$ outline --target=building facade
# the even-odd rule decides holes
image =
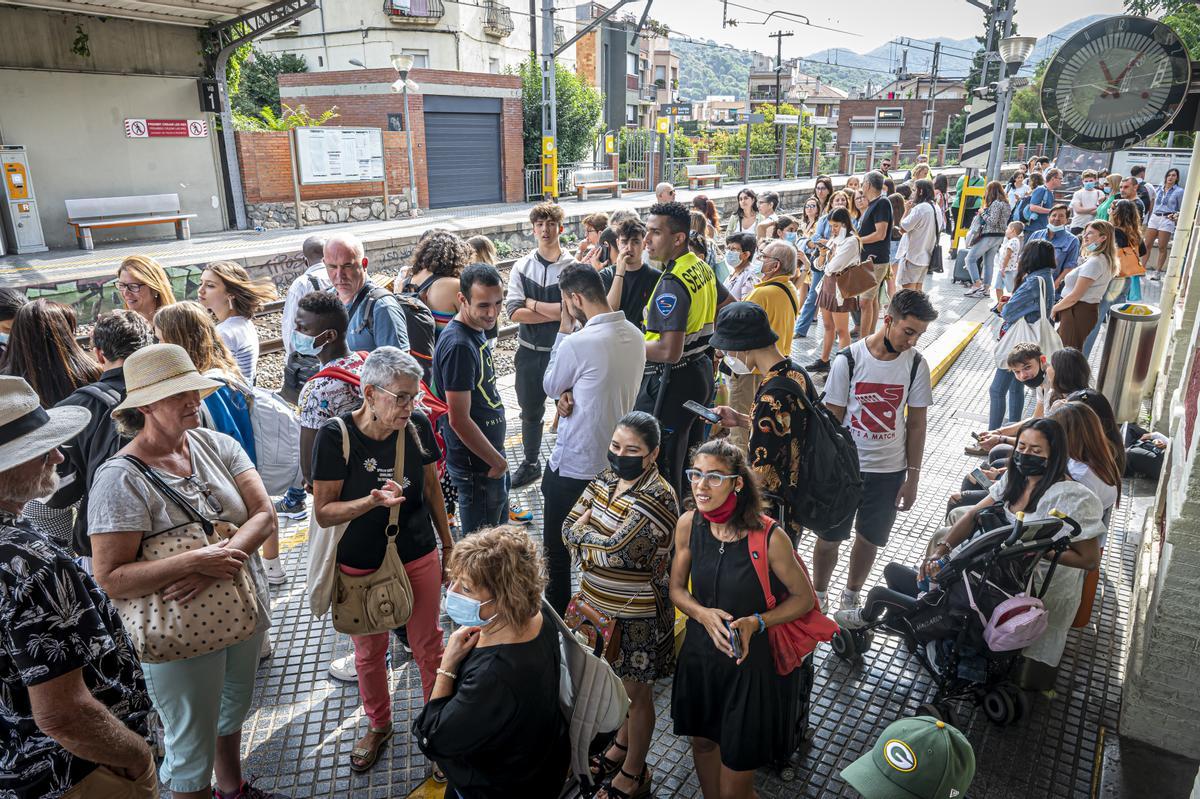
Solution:
[[[413,55],[415,68],[497,74],[516,69],[530,58],[532,43],[528,7],[499,0],[484,0],[468,3],[445,0],[342,0],[321,3],[320,8],[256,43],[260,49],[270,52],[289,52],[304,56],[310,73],[336,70],[389,68],[392,53]],[[556,40],[562,43],[575,28],[573,19],[556,24]],[[573,68],[575,63],[574,45],[560,56],[560,61]]]
[[[898,144],[902,150],[914,150],[920,148],[925,140],[934,141],[955,115],[963,113],[964,101],[960,99],[950,100],[935,100],[932,105],[926,100],[847,99],[840,102],[837,124],[837,146],[849,146],[852,151],[861,152],[868,150],[874,142],[876,148],[888,148]]]

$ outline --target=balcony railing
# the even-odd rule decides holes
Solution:
[[[390,21],[396,24],[434,24],[444,16],[444,6],[441,0],[384,0],[383,8]]]
[[[515,28],[509,8],[496,0],[488,0],[485,4],[485,13],[484,30],[486,34],[497,37],[505,37],[512,33]]]

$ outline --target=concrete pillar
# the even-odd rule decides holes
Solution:
[[[940,167],[944,166],[945,162],[946,154],[946,145],[942,144],[944,145],[939,145],[936,158],[936,166]]]
[[[899,143],[892,146],[892,163],[894,168],[899,168],[900,160],[900,147]]]
[[[659,171],[661,159],[658,152],[652,150],[647,155],[647,185],[646,190],[652,191],[657,183],[661,181],[660,171]]]
[[[850,150],[849,146],[843,146],[840,148],[841,154],[839,174],[849,174],[851,170],[851,163]]]
[[[1023,164],[1027,163],[1027,159],[1025,155],[1025,151],[1026,147],[1024,143],[1019,143],[1017,146],[1017,161]]]

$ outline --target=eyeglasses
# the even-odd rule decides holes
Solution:
[[[412,406],[416,404],[420,404],[424,399],[426,395],[424,391],[419,391],[415,394],[402,393],[398,394],[392,392],[380,386],[374,386],[380,391],[392,397],[397,404],[401,406]]]
[[[118,291],[124,293],[139,294],[146,284],[140,283],[129,283],[118,281],[116,284]]]
[[[730,481],[735,479],[739,476],[735,474],[725,474],[714,472],[705,472],[695,469],[688,469],[684,472],[691,484],[702,484],[708,487],[713,488],[722,486],[726,481]]]
[[[223,512],[223,505],[213,492],[208,483],[193,476],[185,479],[194,487],[209,510],[215,516],[220,516]]]

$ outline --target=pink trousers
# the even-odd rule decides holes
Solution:
[[[428,701],[443,654],[443,632],[439,624],[440,606],[441,566],[437,550],[403,565],[413,590],[413,612],[406,626],[409,643],[420,672],[424,698]],[[383,729],[392,722],[392,704],[389,690],[386,654],[390,644],[390,632],[352,637],[359,687],[365,713],[373,729]],[[341,572],[351,575],[369,574],[374,571],[338,565]]]

